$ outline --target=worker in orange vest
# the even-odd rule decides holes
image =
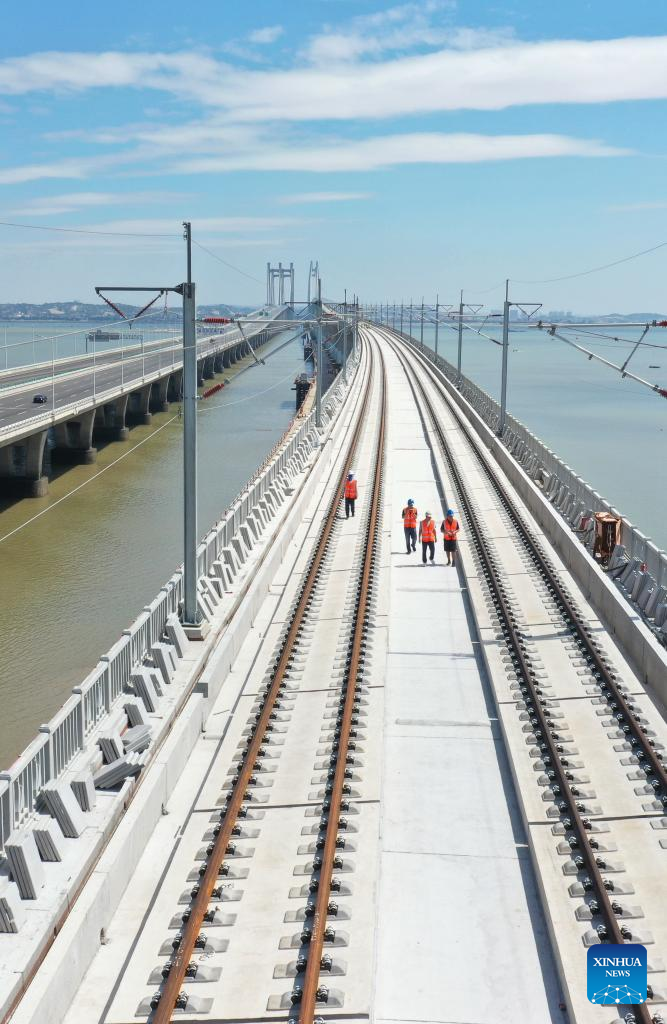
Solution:
[[[354,474],[350,472],[348,475],[344,490],[346,518],[354,517],[355,513],[355,503],[358,495],[357,484]]]
[[[403,521],[406,546],[406,553],[416,552],[418,510],[417,512],[413,499],[408,499],[407,506],[403,508],[401,515]]]
[[[436,529],[434,520],[431,517],[430,512],[426,511],[424,520],[420,521],[419,532],[419,538],[422,544],[422,561],[425,566],[427,562],[427,550],[430,556],[430,564],[434,565],[435,546],[436,536]]]
[[[457,537],[460,527],[458,522],[454,515],[453,510],[448,509],[446,516],[441,525],[441,532],[443,535],[444,545],[444,549],[447,555],[447,564],[454,566],[457,542]]]

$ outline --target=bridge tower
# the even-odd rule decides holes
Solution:
[[[288,267],[284,267],[280,262],[276,268],[267,262],[267,305],[283,305],[287,304],[293,307],[294,303],[294,265],[292,261]],[[289,298],[287,298],[287,290],[285,286],[289,281]]]
[[[309,266],[308,285],[308,291],[307,300],[309,304],[312,302],[321,302],[321,281],[319,275],[319,261],[311,261]]]

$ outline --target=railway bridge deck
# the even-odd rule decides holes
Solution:
[[[549,502],[537,516],[530,481],[511,477],[492,455],[491,439],[426,357],[386,330],[363,324],[361,349],[326,397],[322,429],[306,419],[285,441],[266,487],[255,481],[223,526],[201,546],[200,602],[211,628],[204,641],[187,641],[177,621],[179,582],[154,629],[105,660],[118,668],[108,709],[82,728],[84,737],[45,786],[69,806],[78,836],[62,834],[63,812],[47,829],[60,860],[35,859],[33,847],[45,850],[44,780],[34,785],[32,805],[16,805],[21,764],[9,773],[3,842],[16,876],[0,889],[0,917],[17,925],[1,933],[3,1006],[19,1024],[127,1024],[131,1021],[270,1021],[483,1022],[581,1022],[660,1021],[667,1002],[665,885],[667,776],[663,765],[667,668],[664,649],[637,615],[632,618],[638,641],[620,646],[620,617],[632,614],[622,597],[600,609],[587,576],[577,576],[552,540]],[[586,952],[591,943],[644,942],[649,952],[649,1000],[635,1006],[593,1006],[586,997]],[[446,566],[439,541],[434,566],[405,551],[401,510],[409,496],[439,521],[449,505],[462,523],[457,567]],[[354,517],[346,519],[340,497],[349,471],[356,472],[360,491]],[[79,696],[84,717],[98,691],[87,682]],[[148,735],[137,762],[131,752]]]

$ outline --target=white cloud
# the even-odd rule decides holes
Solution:
[[[258,29],[250,32],[247,38],[250,43],[261,45],[270,44],[274,42],[283,35],[284,31],[283,27],[279,25],[275,25]]]
[[[244,129],[234,143],[219,139],[214,124],[201,123],[168,133],[155,146],[146,138],[136,148],[87,161],[74,159],[50,164],[19,166],[0,172],[0,185],[56,178],[79,179],[98,171],[127,166],[134,175],[219,173],[245,170],[324,172],[369,171],[392,166],[426,163],[441,164],[555,157],[604,157],[628,155],[629,151],[596,141],[552,134],[522,135],[492,135],[427,132],[396,134],[353,140],[328,136],[325,141],[305,141],[300,138],[287,138],[286,133]],[[256,218],[244,218],[249,225],[256,222]],[[198,155],[187,157],[181,154],[193,151]]]
[[[183,193],[150,191],[143,192],[84,192],[38,197],[31,199],[22,206],[11,210],[7,216],[51,216],[69,213],[92,207],[124,206],[129,205],[146,205],[166,203],[179,203],[188,200],[189,196]]]
[[[158,90],[224,110],[231,120],[251,122],[353,120],[462,109],[496,110],[517,105],[559,103],[591,103],[667,98],[667,35],[596,41],[563,40],[493,46],[461,51],[450,49],[386,60],[278,70],[237,69],[202,53],[45,53],[0,61],[0,92],[12,95],[34,91],[81,90],[103,87],[131,87]]]
[[[447,17],[444,22],[438,19],[443,13],[449,15],[455,5],[450,3],[423,2],[402,4],[370,15],[361,15],[353,18],[347,27],[326,26],[324,31],[312,37],[302,52],[302,56],[313,63],[324,62],[352,62],[363,56],[377,57],[386,53],[405,53],[421,48],[449,47],[454,49],[487,46],[503,43],[514,37],[511,29],[494,30],[454,27]]]
[[[66,159],[49,163],[22,165],[0,169],[0,184],[18,184],[45,179],[84,179],[92,169],[91,161],[72,159]]]
[[[231,90],[224,82],[202,93],[203,101],[226,108],[236,121],[285,121],[374,119],[462,109],[497,110],[512,106],[559,103],[596,103],[629,100],[667,98],[667,36],[590,42],[568,41],[517,44],[466,51],[446,50],[380,62],[339,64],[332,68],[307,68],[284,71],[256,71],[239,73]]]
[[[179,162],[179,170],[185,173],[207,173],[242,170],[332,172],[351,171],[369,171],[391,166],[424,163],[443,164],[570,156],[595,157],[626,155],[628,151],[607,146],[598,142],[548,134],[493,136],[457,133],[408,133],[349,142],[341,140],[323,145],[298,146],[264,145],[251,152],[237,154],[231,153],[207,157],[196,157]]]
[[[279,198],[280,205],[291,205],[366,200],[372,198],[372,193],[337,192],[306,192],[289,195],[285,195]]]
[[[321,122],[376,120],[463,109],[497,110],[516,105],[562,103],[594,103],[667,97],[667,36],[594,41],[563,40],[488,46],[478,30],[450,29],[446,47],[433,52],[375,59],[394,33],[445,31],[441,26],[419,23],[444,9],[434,2],[408,3],[353,21],[347,31],[367,36],[366,50],[353,61],[267,70],[234,67],[205,53],[45,53],[0,61],[0,91],[10,95],[43,91],[82,91],[95,88],[132,88],[165,92],[195,111],[198,119],[179,124],[175,118],[69,134],[73,138],[114,148],[106,154],[49,159],[0,168],[0,186],[52,179],[84,180],[98,173],[176,174],[240,170],[354,171],[414,163],[445,163],[561,156],[611,156],[626,152],[595,141],[556,135],[481,135],[435,132],[396,134],[350,141],[322,130]],[[298,123],[319,122],[311,133],[297,132]],[[66,206],[55,199],[50,212],[67,213]],[[64,138],[51,135],[52,144]],[[278,30],[277,25],[256,31]]]
[[[80,91],[98,87],[133,87],[143,85],[168,91],[177,91],[180,84],[190,75],[195,75],[200,83],[219,74],[223,66],[204,54],[189,52],[178,54],[148,53],[124,53],[113,51],[93,53],[49,51],[0,60],[0,92],[11,95],[19,95],[37,91],[69,90]]]
[[[212,235],[240,232],[251,232],[271,230],[275,228],[284,228],[305,222],[289,218],[265,217],[217,217],[201,218],[191,217],[193,233]],[[182,218],[178,215],[171,218],[156,218],[124,219],[83,225],[84,230],[106,232],[137,234],[168,234],[172,232],[181,235]]]

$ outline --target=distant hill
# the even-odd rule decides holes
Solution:
[[[590,313],[582,314],[569,311],[552,310],[544,313],[540,311],[534,315],[533,319],[537,319],[546,322],[574,322],[578,323],[593,322],[627,323],[629,322],[646,323],[654,320],[659,321],[667,318],[667,313],[644,312],[628,313],[624,314],[618,313]]]
[[[70,301],[37,304],[25,303],[0,303],[0,320],[11,321],[49,321],[60,320],[64,322],[82,322],[117,320],[118,316],[110,307],[101,303],[87,303],[74,300]],[[198,313],[202,316],[229,316],[237,312],[247,313],[254,307],[240,306],[232,306],[226,302],[217,304],[198,306]],[[151,322],[179,322],[182,314],[179,305],[151,316]],[[129,317],[136,315],[142,307],[118,302],[118,307]]]

